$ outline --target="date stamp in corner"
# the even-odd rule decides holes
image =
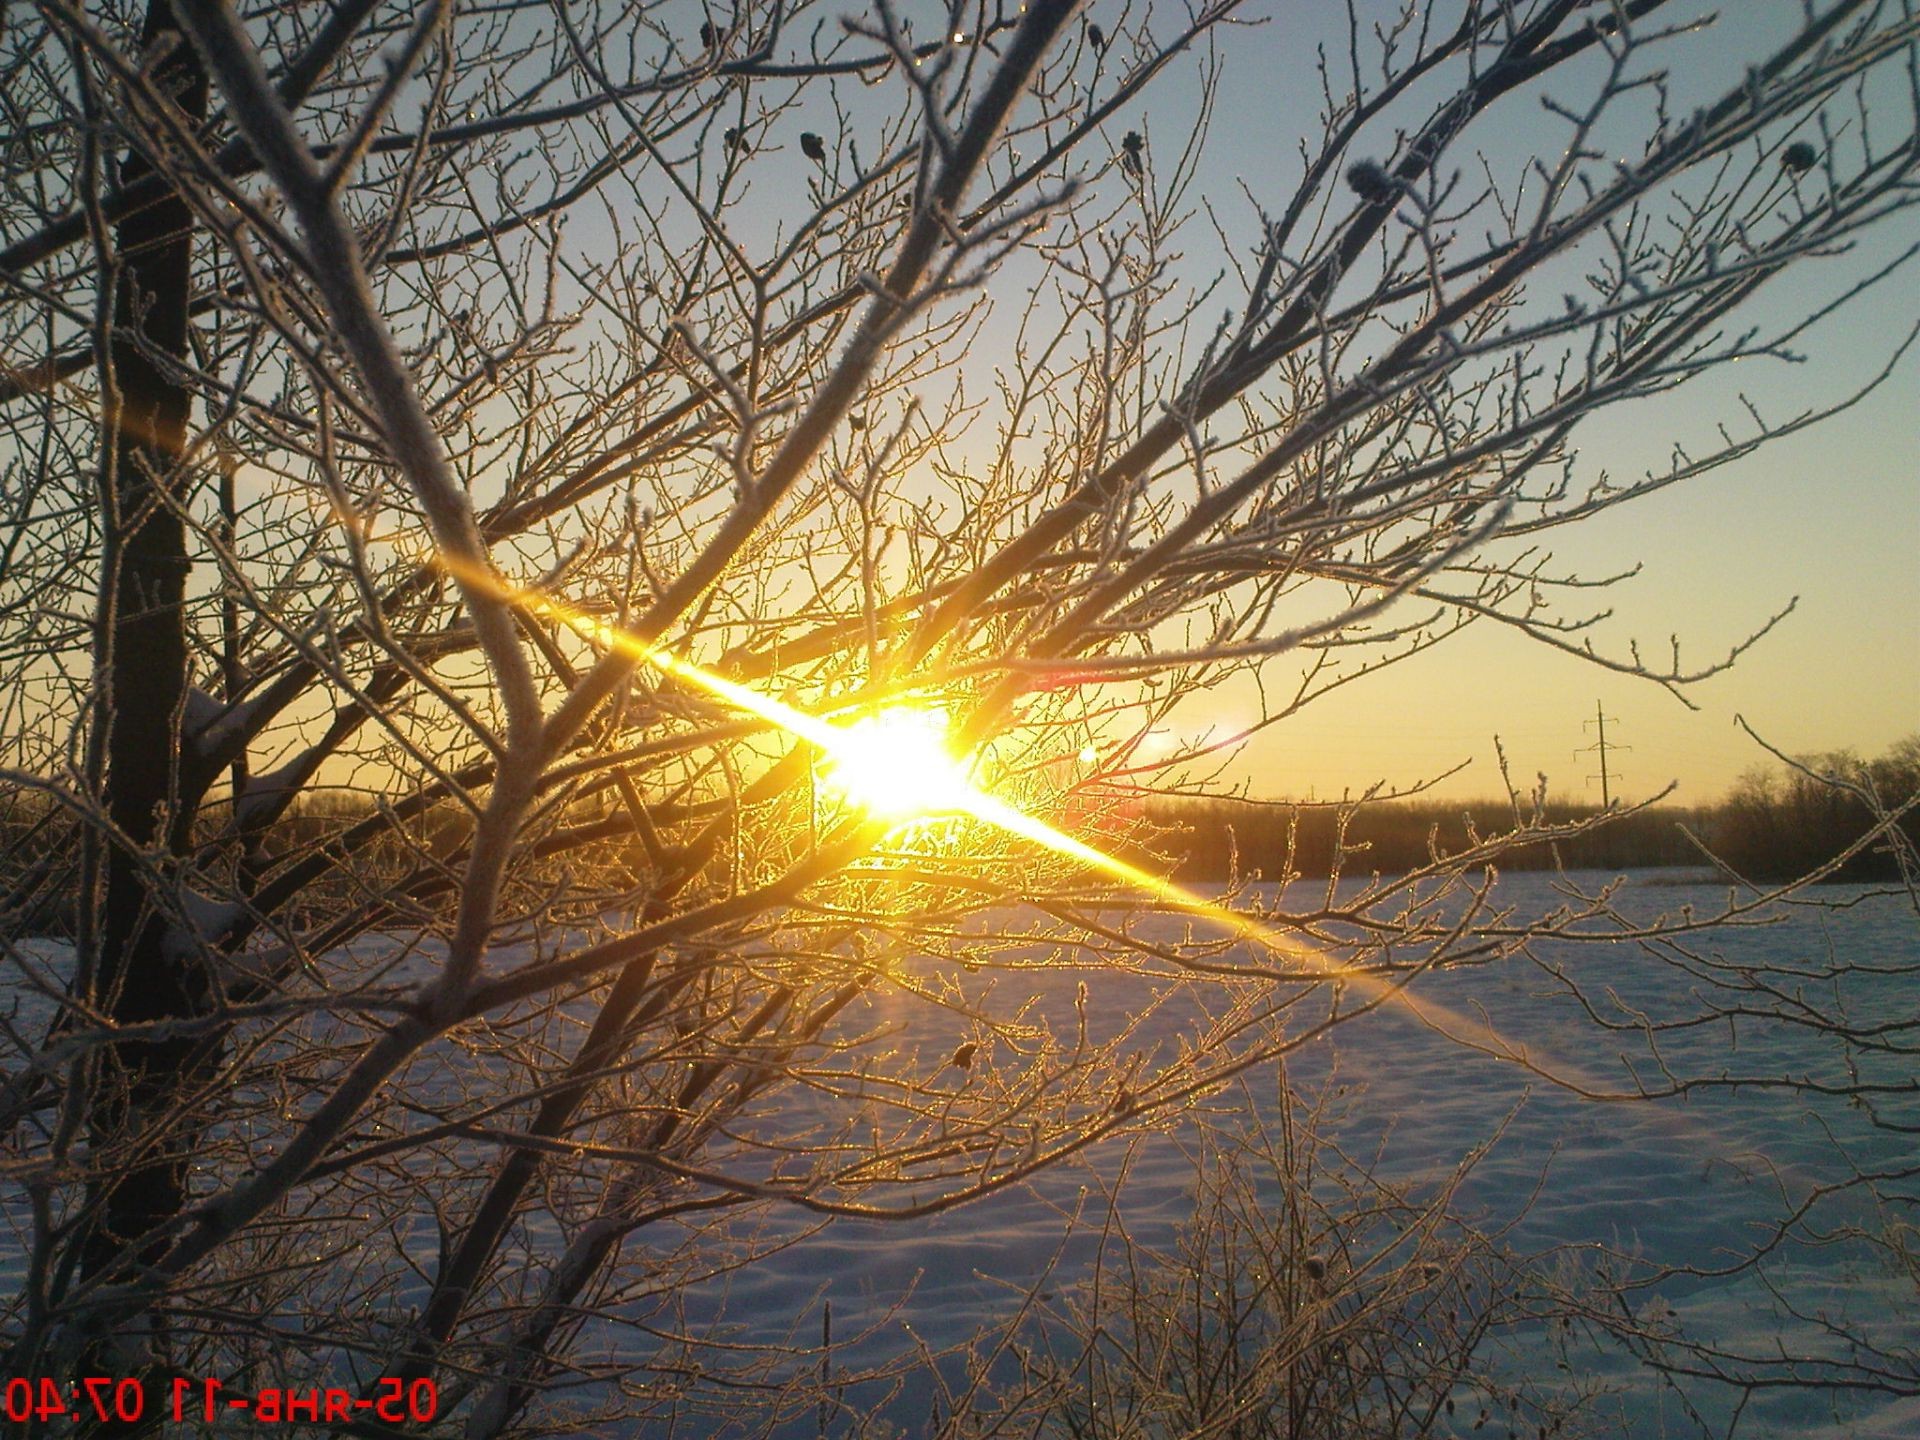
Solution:
[[[171,1422],[214,1424],[226,1418],[245,1418],[257,1424],[325,1424],[369,1416],[389,1424],[426,1423],[437,1417],[439,1395],[432,1378],[381,1377],[366,1391],[320,1386],[238,1389],[212,1377],[178,1377],[149,1384],[132,1377],[87,1376],[66,1382],[16,1377],[0,1388],[0,1413],[9,1423],[56,1422],[64,1418],[128,1424],[151,1419],[150,1408],[158,1407]]]

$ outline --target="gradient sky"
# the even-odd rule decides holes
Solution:
[[[1920,406],[1920,346],[1890,380],[1846,414],[1713,473],[1547,537],[1559,568],[1589,578],[1644,567],[1597,602],[1615,613],[1587,633],[1602,652],[1624,659],[1636,640],[1647,657],[1663,661],[1676,634],[1688,667],[1710,665],[1797,596],[1799,607],[1730,672],[1688,690],[1695,711],[1655,684],[1615,674],[1484,622],[1425,654],[1329,695],[1252,740],[1219,778],[1258,795],[1336,797],[1378,783],[1404,789],[1467,762],[1438,792],[1455,796],[1497,794],[1496,735],[1523,790],[1544,770],[1554,794],[1599,799],[1590,723],[1598,702],[1608,716],[1616,796],[1635,801],[1678,781],[1677,802],[1707,802],[1767,755],[1734,725],[1737,714],[1787,753],[1850,747],[1870,756],[1920,727],[1920,509],[1915,415]],[[1912,275],[1832,319],[1807,339],[1806,365],[1748,363],[1661,400],[1598,415],[1575,435],[1583,478],[1604,468],[1622,482],[1664,465],[1676,440],[1702,454],[1721,419],[1738,425],[1742,392],[1773,420],[1840,399],[1880,369],[1920,314]],[[1344,43],[1344,8],[1331,0],[1258,0],[1242,13],[1265,22],[1222,34],[1223,78],[1193,201],[1204,195],[1229,233],[1244,237],[1254,218],[1241,187],[1276,212],[1298,174],[1297,140],[1319,135],[1315,45]],[[1800,0],[1741,0],[1713,30],[1669,47],[1677,105],[1689,106],[1737,80],[1745,63],[1791,32]],[[1174,72],[1106,123],[1106,144],[1137,127],[1169,165],[1193,129],[1199,93],[1193,64]],[[1776,283],[1757,313],[1780,319],[1815,308],[1852,274],[1920,240],[1920,224],[1902,218],[1859,255],[1818,262]],[[755,162],[752,201],[733,216],[750,239],[771,245],[775,225],[810,208],[808,176],[786,151]],[[1508,98],[1472,136],[1508,174],[1539,144],[1559,144],[1533,93]],[[1166,742],[1236,733],[1256,719],[1256,696],[1244,685],[1193,698]],[[1227,262],[1206,217],[1198,216],[1179,237],[1192,279],[1211,280]],[[1015,263],[988,286],[1001,304],[986,340],[1018,315],[1021,286],[1033,278]],[[1134,3],[1163,38],[1185,21],[1185,6]],[[1085,13],[1115,32],[1132,21],[1117,0],[1098,0]],[[1364,23],[1398,10],[1398,0],[1362,0]],[[937,26],[945,8],[917,0],[907,8]],[[792,147],[802,117],[790,116],[772,143]],[[829,134],[838,117],[824,110],[808,117]],[[679,16],[682,34],[698,26],[691,4]],[[1578,75],[1556,91],[1578,93]]]
[[[1495,736],[1504,743],[1516,784],[1529,789],[1543,770],[1556,794],[1599,796],[1597,757],[1574,753],[1591,742],[1596,702],[1609,718],[1616,795],[1636,800],[1677,781],[1676,802],[1708,801],[1767,755],[1735,725],[1736,714],[1787,753],[1850,747],[1871,756],[1920,726],[1920,346],[1884,384],[1847,413],[1721,469],[1549,537],[1559,565],[1587,577],[1644,567],[1600,602],[1615,614],[1589,632],[1599,650],[1624,659],[1636,639],[1644,655],[1664,662],[1675,634],[1688,668],[1711,663],[1798,595],[1797,609],[1727,673],[1687,690],[1696,711],[1649,681],[1620,676],[1485,623],[1389,671],[1332,694],[1251,742],[1227,775],[1257,794],[1335,796],[1379,780],[1403,787],[1469,760],[1441,794],[1496,794]],[[1576,434],[1582,476],[1604,467],[1622,481],[1664,464],[1676,440],[1701,454],[1722,419],[1739,428],[1743,393],[1773,420],[1842,398],[1885,364],[1920,314],[1912,271],[1806,337],[1807,364],[1750,362],[1657,401],[1598,415]],[[1339,5],[1262,6],[1272,22],[1235,35],[1202,183],[1208,194],[1224,195],[1238,179],[1270,202],[1296,171],[1294,136],[1317,133],[1311,42],[1342,35]],[[1755,0],[1669,52],[1677,99],[1687,105],[1732,78],[1797,20],[1799,0]],[[1903,216],[1853,256],[1823,261],[1775,282],[1754,318],[1808,311],[1869,263],[1920,242],[1920,223]],[[1207,696],[1190,706],[1182,733],[1231,732],[1254,718],[1250,694]],[[1539,142],[1538,102],[1524,97],[1487,133]],[[1180,95],[1159,95],[1141,117],[1169,144],[1183,121]]]
[[[1736,714],[1789,754],[1848,747],[1873,756],[1920,725],[1920,501],[1916,501],[1915,412],[1920,405],[1920,346],[1887,383],[1846,414],[1708,475],[1546,537],[1560,569],[1589,578],[1644,567],[1596,602],[1615,613],[1586,633],[1603,653],[1625,659],[1632,643],[1662,662],[1676,634],[1688,668],[1708,667],[1797,596],[1798,608],[1729,672],[1688,690],[1695,711],[1660,686],[1605,670],[1484,622],[1427,653],[1318,700],[1303,713],[1258,734],[1219,779],[1260,795],[1333,797],[1380,782],[1403,789],[1470,761],[1439,793],[1490,796],[1501,788],[1493,740],[1503,741],[1516,785],[1529,790],[1543,770],[1554,794],[1599,798],[1597,757],[1582,754],[1598,702],[1608,715],[1616,795],[1637,800],[1678,781],[1678,803],[1710,801],[1767,754],[1735,726]],[[1204,196],[1228,234],[1243,243],[1256,224],[1247,194],[1277,214],[1299,173],[1298,140],[1320,134],[1316,46],[1345,46],[1345,9],[1337,0],[1253,0],[1241,14],[1254,22],[1215,32],[1221,87],[1190,207]],[[1675,441],[1704,454],[1720,421],[1740,426],[1742,392],[1773,421],[1842,398],[1879,370],[1920,315],[1918,268],[1808,336],[1806,365],[1747,363],[1659,400],[1597,415],[1575,435],[1583,478],[1605,469],[1622,483],[1666,464]],[[1719,94],[1798,24],[1801,0],[1737,0],[1711,29],[1664,47],[1677,110]],[[1200,92],[1196,55],[1106,122],[1102,141],[1115,152],[1126,130],[1139,129],[1168,169],[1194,129]],[[788,116],[750,172],[753,201],[732,215],[745,237],[771,245],[774,227],[808,210],[807,167],[790,163],[803,116]],[[1920,240],[1920,224],[1903,217],[1858,255],[1816,262],[1775,282],[1755,314],[1781,320],[1817,307],[1852,275]],[[1511,174],[1540,146],[1559,146],[1564,129],[1529,91],[1505,99],[1470,136],[1501,174]],[[1256,694],[1232,685],[1184,704],[1162,745],[1238,732],[1256,719]],[[1010,344],[1023,289],[1039,275],[1015,260],[988,285],[999,306],[973,359],[990,365],[994,343]],[[1162,40],[1186,24],[1187,6],[1097,0],[1083,13],[1115,35],[1144,18]],[[1186,278],[1204,284],[1229,264],[1205,214],[1179,234]],[[944,3],[906,0],[920,33],[943,28]],[[1401,0],[1360,0],[1362,31],[1399,11]],[[1555,83],[1561,98],[1584,97],[1593,65]],[[1436,97],[1431,85],[1385,123],[1409,123]],[[1097,90],[1110,89],[1121,66],[1117,40]],[[831,135],[841,119],[825,108],[804,117]],[[1684,0],[1686,19],[1713,13],[1706,0]],[[1459,0],[1435,0],[1434,14],[1456,17]],[[682,34],[698,24],[691,3],[678,15]]]

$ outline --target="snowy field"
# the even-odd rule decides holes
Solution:
[[[1876,1128],[1847,1101],[1778,1089],[1705,1090],[1685,1099],[1630,1105],[1589,1103],[1508,1064],[1463,1050],[1398,1005],[1343,1026],[1289,1061],[1296,1090],[1345,1085],[1337,1137],[1350,1153],[1379,1154],[1378,1174],[1395,1181],[1437,1186],[1514,1111],[1510,1124],[1460,1192],[1465,1212],[1484,1230],[1509,1223],[1514,1248],[1578,1259],[1637,1257],[1639,1277],[1665,1266],[1723,1267],[1769,1233],[1784,1205],[1859,1169],[1905,1169],[1898,1214],[1877,1213],[1857,1194],[1837,1196],[1808,1215],[1813,1230],[1920,1220],[1912,1136]],[[1135,1241],[1163,1246],[1192,1207],[1193,1159],[1179,1131],[1101,1150],[1026,1187],[926,1221],[836,1224],[734,1277],[721,1316],[738,1342],[817,1342],[819,1302],[831,1298],[836,1335],[875,1331],[834,1358],[850,1369],[923,1345],[937,1352],[1008,1316],[1038,1274],[1053,1294],[1090,1268],[1111,1177],[1126,1170],[1115,1201]],[[1920,1348],[1920,1296],[1851,1243],[1780,1246],[1760,1277],[1670,1277],[1636,1294],[1649,1321],[1744,1351],[1767,1351],[1775,1338],[1802,1352],[1834,1354],[1819,1317],[1856,1323],[1910,1355]],[[1690,947],[1701,960],[1779,966],[1789,990],[1838,961],[1908,973],[1849,976],[1841,990],[1855,1016],[1905,1017],[1909,1048],[1920,1009],[1920,947],[1913,915],[1899,900],[1836,887],[1817,896],[1848,908],[1780,910],[1773,925],[1713,932]],[[1546,1063],[1612,1089],[1626,1082],[1625,1055],[1653,1080],[1642,1039],[1599,1034],[1543,968],[1520,961],[1422,976],[1413,995],[1463,1013],[1481,1007],[1499,1032]],[[1804,1031],[1742,1019],[1731,1050],[1726,1022],[1662,1037],[1661,1049],[1676,1074],[1777,1073],[1843,1082],[1847,1067],[1836,1044]],[[1584,1362],[1612,1390],[1593,1413],[1634,1438],[1725,1433],[1737,1397],[1723,1387],[1693,1386],[1694,1420],[1670,1389],[1624,1354],[1588,1350]],[[1835,1411],[1831,1398],[1788,1389],[1755,1392],[1735,1434],[1909,1440],[1920,1435],[1920,1403],[1861,1396]],[[1690,1010],[1686,990],[1707,988],[1637,945],[1545,945],[1534,953],[1543,966],[1564,963],[1599,997],[1654,1019]],[[1724,887],[1667,885],[1645,874],[1621,904],[1636,919],[1724,905]],[[935,1055],[946,1042],[919,1009],[890,1009],[884,996],[847,1021],[850,1029],[887,1021],[903,1044]],[[1549,875],[1503,877],[1500,894],[1525,909],[1554,904]],[[1072,1026],[1076,976],[1063,976],[1040,1000],[1057,1030]],[[910,1430],[929,1413],[931,1386],[910,1383],[888,1411]],[[1274,1094],[1271,1068],[1209,1106],[1214,1116]],[[1091,995],[1111,1021],[1138,1001],[1123,979]],[[1888,1121],[1920,1121],[1920,1095],[1881,1108]],[[1912,1062],[1883,1058],[1879,1078],[1914,1085]],[[1516,1366],[1545,1359],[1524,1334],[1512,1337]],[[1063,1247],[1064,1216],[1079,1212],[1081,1224]],[[1470,1434],[1477,1410],[1461,1409],[1460,1434]],[[1158,1017],[1171,1040],[1179,1010]]]
[[[1845,1358],[1823,1334],[1823,1316],[1857,1326],[1908,1356],[1920,1347],[1920,1297],[1843,1232],[1920,1222],[1912,1140],[1845,1101],[1793,1088],[1706,1089],[1680,1101],[1595,1104],[1456,1044],[1398,1004],[1344,1026],[1290,1058],[1287,1074],[1297,1093],[1339,1090],[1334,1138],[1392,1182],[1432,1188],[1508,1122],[1459,1195],[1465,1217],[1484,1230],[1508,1225],[1511,1246],[1576,1266],[1604,1261],[1644,1278],[1669,1265],[1716,1269],[1745,1255],[1784,1208],[1857,1170],[1908,1173],[1882,1188],[1894,1201],[1878,1211],[1856,1190],[1820,1203],[1807,1218],[1832,1243],[1779,1245],[1760,1275],[1667,1277],[1632,1294],[1649,1321],[1744,1352],[1788,1349]],[[757,1242],[795,1241],[689,1300],[687,1322],[736,1346],[817,1344],[822,1303],[832,1301],[836,1375],[923,1353],[947,1352],[1008,1319],[1029,1287],[1056,1299],[1090,1270],[1110,1203],[1137,1242],[1161,1247],[1193,1207],[1192,1123],[1103,1146],[1023,1187],[933,1218],[890,1224],[816,1221],[784,1211],[754,1222]],[[1563,963],[1615,1019],[1689,1014],[1721,964],[1768,966],[1784,993],[1838,994],[1856,1018],[1904,1019],[1909,1050],[1920,1005],[1920,944],[1913,914],[1896,898],[1830,888],[1821,907],[1780,910],[1773,923],[1698,937],[1685,972],[1639,944],[1541,944],[1528,958],[1422,976],[1412,993],[1430,1014],[1482,1012],[1506,1040],[1600,1088],[1625,1084],[1629,1059],[1651,1079],[1645,1039],[1627,1031],[1601,1035],[1549,972]],[[1831,1038],[1758,1019],[1679,1030],[1659,1042],[1675,1074],[1777,1074],[1843,1083],[1848,1063]],[[1685,1403],[1624,1353],[1589,1349],[1577,1358],[1609,1390],[1591,1414],[1634,1438],[1725,1433],[1737,1397],[1723,1388],[1694,1386]],[[1911,1440],[1920,1434],[1920,1403],[1864,1394],[1840,1403],[1802,1389],[1765,1389],[1747,1401],[1735,1435]],[[1143,1007],[1147,980],[1024,971],[999,977],[1001,1011],[1016,977],[1056,1031],[1074,1025],[1073,994],[1087,980],[1093,1027],[1112,1030]],[[880,992],[841,1017],[848,1033],[884,1027],[894,1046],[936,1057],[951,1047],[951,1016]],[[1621,905],[1633,917],[1711,911],[1726,901],[1724,888],[1674,885],[1641,875]],[[910,1374],[896,1395],[850,1385],[842,1398],[853,1409],[879,1404],[909,1434],[927,1417],[935,1387]],[[1228,1122],[1237,1106],[1269,1107],[1279,1079],[1270,1065],[1206,1104],[1209,1121]],[[1502,880],[1500,895],[1526,912],[1553,905],[1552,876],[1518,875]],[[1858,1060],[1861,1077],[1914,1086],[1911,1059]],[[1510,1335],[1507,1365],[1546,1367],[1540,1336]],[[1176,1040],[1188,1011],[1169,1005],[1135,1043]],[[1920,1124],[1920,1097],[1911,1090],[1879,1107],[1893,1126]],[[636,1343],[625,1327],[591,1327],[588,1351]],[[808,1101],[789,1100],[759,1126],[806,1125]],[[0,1284],[18,1276],[18,1257],[0,1255]],[[675,1434],[719,1433],[711,1422],[694,1420]],[[1855,967],[1841,982],[1821,977],[1841,963]],[[1471,1434],[1472,1408],[1461,1409],[1460,1434]],[[812,1416],[788,1433],[817,1434]],[[7,1194],[10,1225],[25,1218]]]

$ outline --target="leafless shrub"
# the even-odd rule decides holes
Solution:
[[[1581,1395],[1555,1374],[1536,1378],[1494,1372],[1505,1331],[1558,1325],[1576,1311],[1552,1276],[1459,1219],[1454,1199],[1474,1159],[1424,1193],[1389,1183],[1327,1141],[1326,1094],[1309,1110],[1282,1083],[1278,1103],[1236,1127],[1199,1129],[1194,1211],[1165,1253],[1123,1239],[1048,1333],[1049,1349],[1032,1364],[1053,1379],[1048,1433],[1079,1437],[1217,1436],[1261,1440],[1448,1435],[1492,1421],[1494,1433],[1580,1433]]]

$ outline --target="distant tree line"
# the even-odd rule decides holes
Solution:
[[[1920,842],[1920,732],[1898,741],[1877,759],[1866,761],[1849,749],[1800,758],[1793,766],[1756,768],[1745,773],[1713,813],[1714,849],[1729,866],[1753,878],[1774,879],[1804,874],[1857,843],[1873,826],[1873,801],[1890,810],[1908,807],[1898,822],[1910,842]],[[1897,859],[1891,847],[1875,843],[1851,858],[1834,875],[1839,879],[1885,879],[1898,875]]]
[[[1874,803],[1891,812],[1909,806],[1897,822],[1911,842],[1920,842],[1920,733],[1869,762],[1850,749],[1826,752],[1746,772],[1717,805],[1698,807],[1658,805],[1624,812],[1608,823],[1562,839],[1520,839],[1502,848],[1497,864],[1504,870],[1712,867],[1714,859],[1748,880],[1780,881],[1808,874],[1859,844],[1874,828]],[[1333,871],[1398,875],[1469,850],[1531,819],[1531,803],[1496,800],[1393,800],[1350,804],[1164,795],[1147,801],[1140,816],[1151,845],[1109,834],[1104,843],[1155,855],[1184,881],[1326,876]],[[56,818],[37,792],[0,788],[0,925],[10,934],[71,935],[74,916],[54,854],[41,844]],[[589,802],[568,808],[564,832],[575,842],[574,869],[594,872],[596,896],[615,904],[642,867],[629,823],[618,808]],[[261,859],[329,849],[381,820],[375,802],[330,792],[305,798],[286,812],[261,840]],[[405,826],[390,826],[372,845],[361,879],[403,883],[450,848],[461,824],[456,806],[430,807]],[[1890,846],[1868,842],[1827,877],[1855,882],[1897,878],[1898,862]],[[1575,828],[1601,814],[1592,802],[1548,801],[1542,818],[1554,829]],[[312,902],[320,910],[353,897],[317,891]]]
[[[1213,798],[1170,798],[1149,803],[1147,814],[1161,829],[1160,850],[1174,859],[1176,879],[1215,882],[1232,878],[1326,877],[1336,869],[1343,874],[1402,874],[1466,851],[1518,826],[1514,804],[1497,800],[1397,800],[1346,805],[1322,802],[1297,803]],[[1496,864],[1505,871],[1574,868],[1703,866],[1709,863],[1701,848],[1688,839],[1689,830],[1697,836],[1708,811],[1659,806],[1623,814],[1612,823],[1563,840],[1519,840],[1503,849]],[[1600,806],[1569,801],[1547,805],[1548,820],[1568,825],[1597,816]]]
[[[1896,810],[1920,793],[1920,736],[1915,734],[1871,762],[1846,749],[1747,771],[1719,804],[1704,807],[1654,806],[1624,812],[1611,822],[1564,840],[1523,840],[1504,850],[1498,862],[1501,869],[1711,867],[1714,858],[1745,878],[1774,882],[1808,874],[1859,843],[1875,826],[1873,803]],[[1177,879],[1218,882],[1232,877],[1326,876],[1337,867],[1343,873],[1400,874],[1462,852],[1516,828],[1521,814],[1509,800],[1398,800],[1347,804],[1167,796],[1147,803],[1146,816],[1161,833],[1160,851],[1173,859]],[[1871,842],[1835,869],[1829,879],[1855,881],[1895,878],[1899,867],[1890,846]],[[1546,805],[1546,819],[1568,826],[1599,815],[1598,805],[1566,799]],[[1909,838],[1920,842],[1920,805],[1898,821]]]

